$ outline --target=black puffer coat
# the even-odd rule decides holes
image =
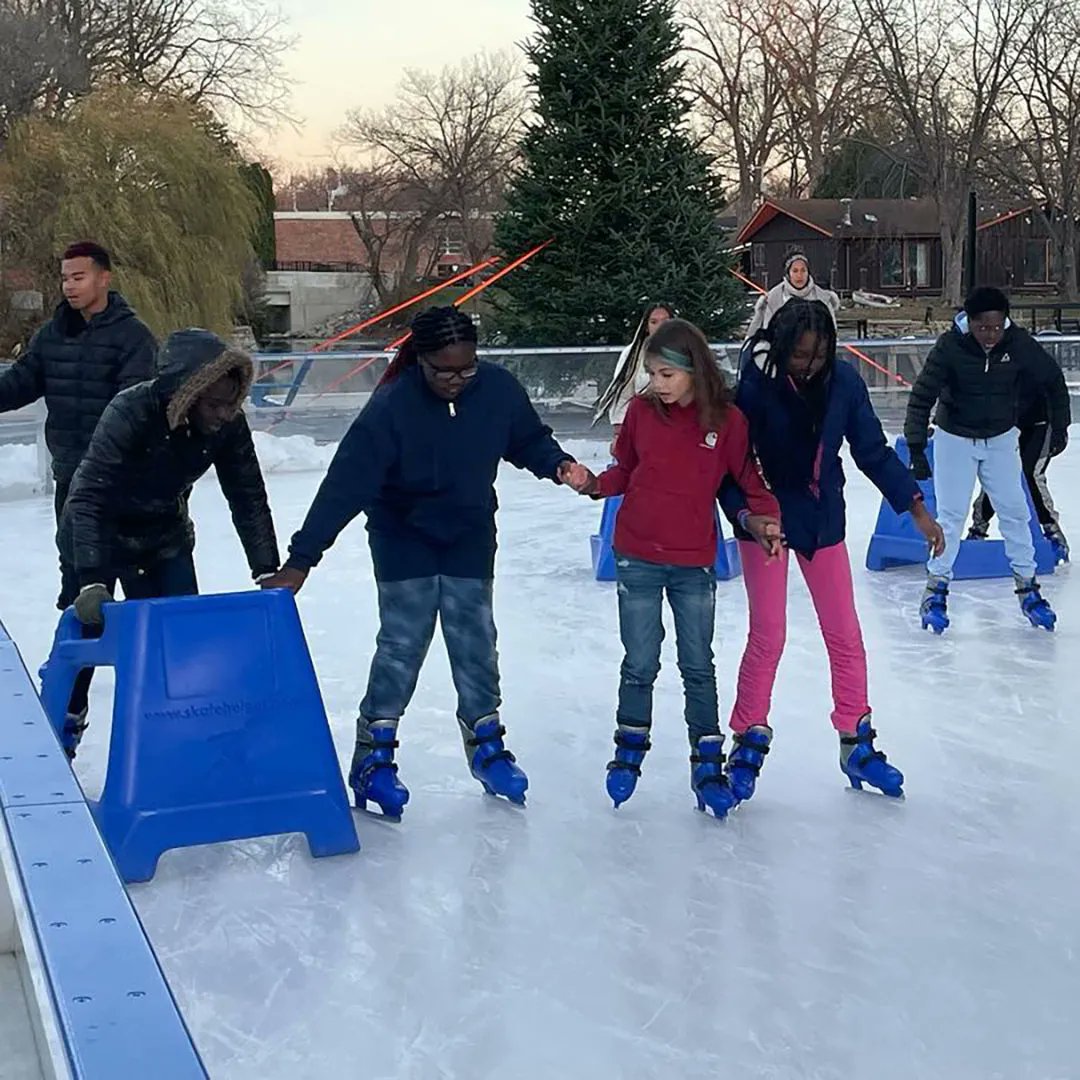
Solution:
[[[62,301],[51,320],[37,331],[23,356],[7,368],[0,367],[0,412],[21,408],[43,397],[47,405],[46,440],[53,462],[53,473],[59,484],[66,487],[86,450],[103,411],[118,392],[153,377],[157,344],[150,330],[136,316],[122,296],[111,291],[107,309],[88,320]]]
[[[238,373],[246,396],[254,374],[250,356],[226,347],[219,337],[203,330],[187,330],[172,334],[160,351],[158,378],[119,393],[107,408],[73,480],[59,529],[60,552],[73,563],[81,586],[103,580],[106,573],[139,567],[194,547],[194,531],[186,506],[194,483],[214,465],[253,576],[275,571],[280,563],[274,527],[247,419],[242,413],[214,434],[204,434],[187,420],[198,396],[226,373]]]
[[[1019,425],[1021,409],[1026,409],[1037,394],[1046,398],[1050,427],[1056,431],[1067,428],[1070,422],[1069,394],[1060,368],[1029,333],[1016,325],[1009,326],[1000,342],[989,355],[968,332],[962,319],[953,329],[942,335],[932,349],[910,395],[903,434],[911,446],[926,446],[931,409],[938,402],[935,423],[944,431],[963,438],[988,440]]]

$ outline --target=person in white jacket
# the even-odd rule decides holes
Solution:
[[[747,334],[748,338],[753,337],[759,330],[767,328],[773,317],[786,303],[795,298],[807,301],[820,301],[829,309],[835,325],[841,302],[835,292],[817,285],[811,275],[807,255],[797,251],[790,254],[785,263],[783,280],[759,298]]]
[[[621,351],[610,383],[597,403],[594,424],[606,413],[613,429],[613,448],[630,403],[637,394],[641,393],[648,387],[649,377],[644,365],[643,344],[663,323],[677,316],[675,308],[671,304],[653,303],[646,308],[631,342]]]

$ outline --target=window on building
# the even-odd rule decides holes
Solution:
[[[891,241],[883,244],[881,248],[881,286],[888,288],[901,288],[905,285],[904,266],[904,252],[902,243],[898,241]]]
[[[464,239],[459,235],[455,235],[451,233],[446,233],[441,237],[440,248],[440,254],[443,256],[463,256],[465,253],[465,246]]]
[[[752,244],[752,265],[755,270],[764,270],[767,266],[767,247],[763,244]]]
[[[1025,245],[1024,280],[1025,284],[1048,284],[1053,282],[1055,275],[1054,270],[1052,245],[1049,239],[1027,241]]]
[[[930,286],[930,244],[926,241],[909,241],[907,245],[904,285],[910,285],[913,281],[916,287],[925,288]]]
[[[907,289],[913,284],[918,288],[928,288],[931,284],[931,242],[922,240],[912,241],[897,241],[883,243],[881,250],[881,287],[886,288]]]

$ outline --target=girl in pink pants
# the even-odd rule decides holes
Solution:
[[[737,531],[749,604],[750,633],[740,668],[736,700],[731,719],[736,744],[727,764],[732,791],[741,801],[751,797],[773,735],[769,720],[771,695],[786,636],[787,577],[792,551],[808,586],[829,656],[833,699],[832,723],[840,737],[840,768],[856,789],[867,783],[890,796],[902,795],[903,776],[875,747],[868,700],[866,656],[854,600],[851,570],[845,542],[846,522],[840,449],[845,439],[857,467],[868,476],[898,513],[911,512],[917,526],[936,550],[944,546],[940,528],[924,506],[917,483],[888,444],[857,370],[836,360],[836,330],[828,309],[820,303],[793,299],[776,314],[768,329],[757,334],[745,350],[736,402],[749,421],[751,441],[769,485],[780,502],[787,551],[772,561],[742,528],[748,511],[737,489],[725,483],[720,500]]]

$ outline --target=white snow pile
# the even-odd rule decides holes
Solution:
[[[337,443],[320,444],[307,436],[277,436],[264,432],[254,432],[253,437],[258,457],[264,473],[269,474],[275,473],[324,472],[328,467],[337,448]],[[582,462],[594,467],[605,465],[610,456],[607,442],[602,439],[576,439],[560,440],[563,448]]]
[[[264,432],[254,432],[253,437],[258,458],[264,473],[291,473],[326,470],[336,450],[336,443],[320,444],[308,436],[277,436]]]
[[[44,484],[38,470],[37,449],[34,444],[0,444],[0,499],[9,499],[20,498],[40,492],[44,489]]]

